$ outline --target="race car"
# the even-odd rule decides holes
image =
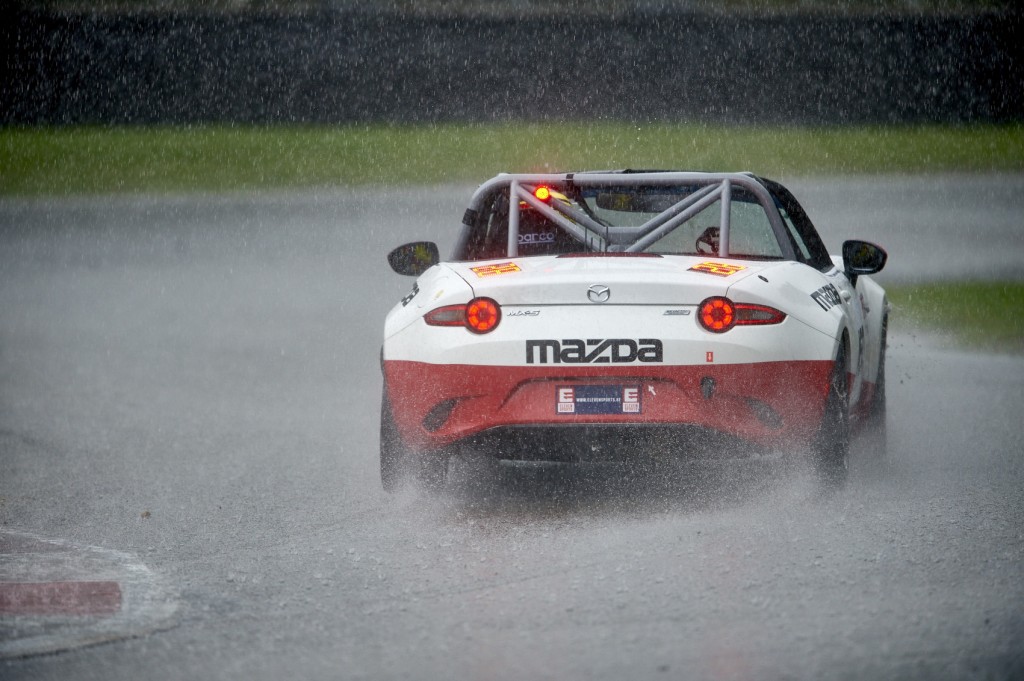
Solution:
[[[380,480],[389,492],[414,477],[437,480],[454,454],[497,460],[584,463],[595,461],[639,462],[662,456],[728,456],[765,450],[806,452],[822,479],[833,486],[846,480],[852,431],[867,424],[881,429],[885,418],[884,361],[889,307],[884,290],[867,276],[881,271],[888,256],[878,245],[854,239],[843,243],[841,256],[830,256],[804,209],[784,186],[752,174],[621,170],[556,174],[502,174],[481,185],[471,198],[451,259],[442,261],[433,241],[404,244],[387,255],[394,272],[417,277],[410,291],[386,316],[381,357],[383,376],[380,445]]]

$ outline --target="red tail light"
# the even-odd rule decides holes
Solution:
[[[466,319],[468,328],[477,333],[486,333],[494,329],[500,321],[500,308],[496,302],[488,298],[476,298],[468,304],[466,312]]]
[[[466,326],[466,305],[452,305],[435,309],[427,313],[424,318],[427,324],[433,326]]]
[[[534,196],[538,199],[542,201],[547,201],[551,196],[551,192],[549,188],[545,186],[538,186],[534,192]]]
[[[500,307],[494,300],[487,298],[475,298],[467,304],[445,306],[431,311],[425,315],[424,320],[428,325],[435,326],[464,327],[473,332],[482,334],[492,331],[499,323],[501,318]]]
[[[761,305],[742,303],[734,303],[726,297],[713,297],[707,299],[700,304],[698,317],[701,325],[707,330],[714,333],[723,333],[736,326],[767,325],[779,324],[785,319],[786,315],[777,309]]]
[[[701,324],[705,329],[714,333],[722,333],[732,328],[736,321],[735,307],[729,299],[722,297],[711,297],[700,303],[699,318]]]
[[[780,323],[786,318],[786,314],[774,308],[760,305],[739,303],[735,305],[737,314],[736,325],[771,325]]]

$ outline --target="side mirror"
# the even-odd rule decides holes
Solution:
[[[887,254],[885,250],[871,243],[857,240],[848,240],[843,243],[842,250],[844,269],[851,282],[855,283],[857,276],[874,274],[882,270],[887,260]]]
[[[397,247],[388,254],[387,258],[392,269],[398,274],[410,276],[418,276],[440,261],[438,246],[432,242],[413,242]]]

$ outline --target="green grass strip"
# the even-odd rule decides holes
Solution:
[[[462,124],[404,126],[382,125],[246,127],[241,126],[0,128],[0,195],[54,195],[127,192],[190,192],[374,184],[394,185],[478,182],[502,171],[521,172],[632,167],[639,168],[711,170],[748,170],[771,177],[817,174],[908,173],[1024,171],[1024,125],[802,128],[606,123]]]
[[[893,308],[890,318],[896,329],[922,328],[951,334],[966,348],[1002,351],[1024,354],[1024,282],[966,282],[962,283],[940,283],[910,286],[887,286],[886,291]]]

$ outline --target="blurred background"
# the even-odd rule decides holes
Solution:
[[[1007,2],[826,2],[822,1],[690,2],[600,0],[593,2],[462,0],[422,2],[342,0],[315,2],[52,0],[8,3],[0,32],[0,57],[6,72],[0,84],[0,124],[291,123],[609,120],[781,124],[995,123],[1020,120],[1024,114],[1022,12]]]

